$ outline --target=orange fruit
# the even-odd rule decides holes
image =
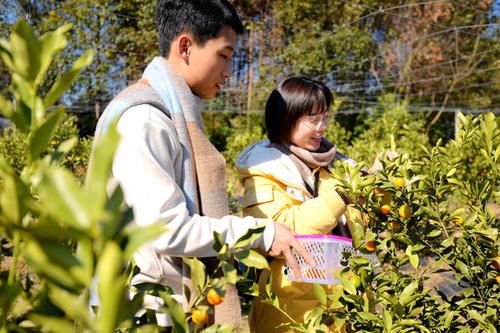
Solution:
[[[394,180],[394,185],[398,187],[399,188],[400,188],[405,184],[405,180],[403,178],[399,177]]]
[[[204,311],[197,309],[195,309],[193,310],[192,319],[195,324],[201,323],[205,323],[206,322],[208,318],[208,314]]]
[[[401,225],[399,221],[396,220],[389,222],[390,230],[395,231],[399,231],[401,229]]]
[[[492,264],[496,270],[500,270],[500,257],[497,257],[492,260]]]
[[[389,213],[391,209],[392,208],[388,205],[383,205],[381,208],[381,210],[382,214],[386,215],[389,214]]]
[[[369,240],[371,241],[366,242],[366,249],[370,252],[374,252],[376,249],[376,245],[374,241],[373,240]]]
[[[409,218],[411,216],[412,212],[411,208],[408,205],[404,204],[399,209],[399,215],[403,218]]]
[[[452,219],[455,224],[455,225],[459,225],[463,224],[464,220],[461,216],[454,216],[453,219]]]
[[[496,278],[495,278],[498,284],[500,284],[500,274],[499,272],[496,276]]]
[[[213,305],[217,305],[223,302],[223,298],[219,295],[215,289],[212,288],[208,291],[207,296],[207,300],[209,304]]]

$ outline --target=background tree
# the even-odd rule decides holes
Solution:
[[[379,105],[385,94],[391,93],[397,102],[407,103],[409,112],[422,111],[427,113],[426,128],[438,124],[430,133],[432,143],[440,137],[450,138],[453,131],[453,114],[448,111],[482,112],[499,107],[498,38],[498,1],[486,0],[403,1],[399,0],[309,0],[305,1],[233,0],[246,27],[234,58],[233,77],[216,99],[205,104],[204,111],[212,112],[213,124],[229,124],[230,116],[217,115],[221,111],[239,114],[250,112],[262,112],[270,90],[287,75],[307,75],[326,82],[333,90],[337,100],[343,100],[337,113],[348,114],[390,108],[395,105]],[[55,60],[47,75],[52,78],[62,71],[87,47],[96,50],[96,59],[75,85],[61,100],[69,111],[89,114],[100,113],[114,94],[139,77],[148,61],[158,54],[155,21],[155,0],[94,0],[48,0],[40,2],[31,0],[7,0],[1,4],[0,33],[5,33],[17,17],[25,17],[38,34],[54,29],[57,24],[64,22],[73,23],[70,49],[76,52],[63,54]],[[357,116],[337,116],[340,125],[353,128],[367,115]],[[0,67],[0,90],[5,90],[9,84]],[[242,129],[251,127],[251,118],[246,117],[247,124]],[[436,122],[444,111],[446,116],[443,122]],[[83,133],[92,133],[92,124]],[[224,141],[219,148],[225,149]]]

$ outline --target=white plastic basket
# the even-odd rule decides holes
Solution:
[[[367,255],[356,251],[352,244],[352,239],[334,235],[298,235],[295,236],[313,258],[316,264],[316,268],[311,268],[305,261],[303,257],[294,251],[293,253],[298,262],[302,277],[302,282],[306,282],[332,285],[337,284],[341,284],[341,282],[334,274],[335,271],[340,272],[346,267],[341,264],[343,257],[343,252],[349,252],[355,255],[363,256],[367,257],[372,265],[378,263],[378,259],[375,254]],[[296,281],[292,271],[287,262],[286,266],[282,273],[290,280]]]

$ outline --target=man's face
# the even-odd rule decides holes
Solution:
[[[216,93],[221,90],[221,86],[225,83],[226,78],[230,78],[232,71],[232,57],[236,49],[237,41],[237,34],[233,29],[227,26],[223,26],[220,31],[217,37],[210,39],[202,46],[195,43],[192,44],[189,51],[189,70],[185,72],[184,78],[194,93],[202,99],[210,99],[214,98]]]

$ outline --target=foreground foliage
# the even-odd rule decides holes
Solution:
[[[211,307],[200,305],[211,287],[224,297],[226,284],[242,284],[253,294],[253,282],[242,275],[227,261],[232,257],[249,267],[267,268],[267,260],[253,250],[243,249],[263,232],[263,228],[256,228],[240,238],[232,248],[222,242],[219,235],[214,234],[214,248],[218,254],[219,264],[214,271],[208,272],[204,264],[196,258],[184,258],[192,273],[194,300],[189,308],[185,309],[172,298],[170,288],[147,284],[134,287],[135,296],[129,299],[127,293],[129,282],[136,270],[130,259],[137,248],[160,233],[169,232],[161,223],[141,229],[132,225],[133,215],[131,209],[123,208],[123,193],[119,187],[108,197],[106,186],[113,155],[119,141],[119,136],[114,125],[95,146],[84,184],[64,165],[79,166],[78,162],[67,159],[72,156],[87,161],[78,149],[79,139],[71,134],[72,122],[64,121],[64,109],[46,112],[68,88],[82,70],[92,62],[92,52],[86,52],[73,64],[72,68],[53,83],[44,97],[38,95],[40,86],[55,54],[66,47],[65,33],[71,28],[68,24],[38,38],[27,23],[19,21],[14,27],[9,40],[0,40],[0,55],[12,73],[11,91],[17,103],[0,96],[0,111],[16,126],[3,133],[10,143],[16,143],[15,153],[10,154],[8,148],[0,156],[0,233],[2,240],[0,259],[9,253],[10,269],[0,273],[0,332],[19,331],[90,332],[141,331],[158,331],[154,317],[148,311],[140,321],[134,321],[135,314],[141,309],[144,295],[150,293],[160,296],[165,302],[163,310],[173,318],[175,331],[188,332],[193,314],[212,312]],[[91,287],[96,285],[101,305],[91,309],[89,305]],[[215,325],[206,329],[211,332],[230,332],[233,328],[228,325]],[[196,332],[202,328],[201,322],[191,326]]]

